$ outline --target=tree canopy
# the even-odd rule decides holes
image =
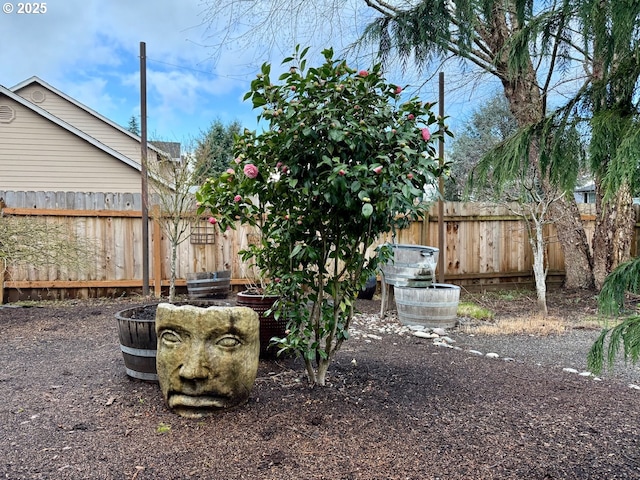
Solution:
[[[233,158],[233,153],[234,137],[240,133],[241,127],[239,121],[234,121],[226,126],[220,119],[213,121],[207,132],[202,132],[195,142],[195,175],[197,178],[212,177],[224,171],[230,164]]]

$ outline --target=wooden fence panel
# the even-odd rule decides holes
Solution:
[[[142,284],[142,257],[141,194],[111,193],[24,192],[0,191],[6,207],[4,213],[41,218],[63,226],[78,237],[95,242],[96,250],[94,263],[87,271],[77,272],[54,268],[38,269],[23,266],[11,269],[4,284],[9,289],[78,289],[88,296],[90,289],[139,288]],[[445,229],[444,248],[440,253],[444,260],[446,281],[472,288],[486,288],[510,285],[532,285],[532,255],[524,222],[503,205],[445,202],[443,220]],[[238,225],[236,230],[220,232],[216,228],[213,243],[193,243],[188,239],[179,245],[177,251],[177,271],[178,285],[184,285],[187,274],[193,272],[231,270],[233,283],[245,283],[250,279],[257,279],[252,267],[242,262],[238,252],[257,239],[256,232],[249,227]],[[390,242],[438,247],[438,207],[434,205],[425,221],[415,222],[395,235],[384,235],[367,251],[368,255],[374,255],[377,245]],[[149,223],[150,240],[150,279],[160,278],[163,286],[168,285],[171,251],[170,243],[164,232],[154,229],[154,218]],[[545,236],[549,241],[546,254],[550,276],[555,282],[562,280],[564,259],[553,225],[545,226]],[[591,238],[595,226],[594,205],[584,205],[580,206],[586,234]],[[637,255],[640,240],[636,230],[632,245],[632,254]]]

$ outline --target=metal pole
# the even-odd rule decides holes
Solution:
[[[145,42],[140,42],[140,78],[141,100],[141,173],[142,181],[141,185],[142,209],[142,272],[143,275],[142,290],[143,296],[149,296],[149,257],[148,194],[147,153],[147,128],[146,73],[146,46]]]
[[[438,203],[438,246],[439,250],[438,263],[438,283],[444,283],[445,279],[445,242],[444,219],[444,204],[443,200],[444,194],[444,180],[441,174],[439,180],[439,189],[440,197]],[[439,106],[440,126],[441,130],[444,128],[443,120],[445,112],[444,105],[444,72],[439,72]],[[439,164],[441,168],[444,163],[444,134],[439,138]]]

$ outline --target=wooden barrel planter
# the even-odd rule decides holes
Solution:
[[[187,273],[187,289],[190,298],[197,299],[220,298],[226,298],[230,290],[231,271],[227,270],[224,271]]]
[[[435,271],[437,263],[439,251],[437,248],[420,245],[394,244],[389,244],[393,251],[394,255],[393,259],[381,267],[385,283],[397,287],[427,287],[431,285],[435,282]]]
[[[258,313],[260,322],[260,356],[264,358],[269,357],[274,357],[276,354],[276,349],[269,344],[272,337],[284,337],[286,334],[286,318],[275,319],[273,314],[266,315],[266,312],[271,309],[279,297],[274,295],[264,295],[245,292],[238,292],[236,305],[251,308]]]
[[[457,311],[460,293],[460,287],[456,285],[435,283],[431,286],[423,288],[411,287],[394,287],[398,318],[401,323],[407,325],[420,325],[430,328],[453,328],[457,322]]]
[[[116,313],[119,334],[120,348],[122,352],[127,375],[136,379],[157,382],[156,363],[157,340],[155,328],[155,313],[157,305],[153,304],[126,309]]]

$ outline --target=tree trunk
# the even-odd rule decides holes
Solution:
[[[565,288],[580,289],[593,288],[592,258],[587,238],[574,196],[570,194],[569,198],[561,198],[553,203],[550,208],[551,217],[558,233],[558,239],[565,257]],[[543,116],[542,105],[538,88],[521,81],[515,81],[503,80],[503,86],[513,114],[520,126],[526,126],[541,120]],[[529,162],[534,166],[546,195],[555,195],[553,187],[540,169],[538,148],[531,146]],[[531,77],[533,70],[531,66]]]
[[[625,183],[614,199],[606,203],[603,199],[603,192],[599,181],[596,181],[596,221],[593,242],[594,261],[593,270],[596,289],[600,290],[606,277],[621,263],[629,259],[630,255],[631,240],[633,235],[636,219],[629,185]]]
[[[171,251],[170,274],[169,298],[169,302],[173,303],[175,299],[175,285],[176,275],[177,253],[177,245],[172,243]]]
[[[533,266],[536,288],[538,309],[541,314],[546,317],[548,313],[546,298],[546,280],[545,257],[545,242],[543,234],[543,224],[542,220],[534,219],[535,223],[535,230],[530,237],[530,242],[533,252]]]
[[[564,287],[570,289],[590,289],[594,286],[591,254],[588,241],[575,199],[572,194],[570,199],[561,198],[551,206],[551,214],[557,233],[558,240],[564,255],[565,277]]]

